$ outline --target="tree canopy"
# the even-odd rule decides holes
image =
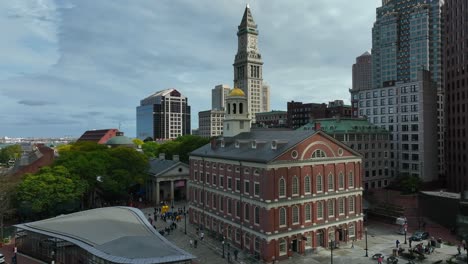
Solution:
[[[174,140],[165,142],[161,144],[154,142],[145,142],[142,146],[144,153],[149,157],[157,157],[161,153],[165,153],[167,159],[172,159],[173,155],[179,155],[180,160],[184,162],[188,162],[190,152],[191,152],[209,143],[209,139],[198,136],[190,135],[184,135],[186,136],[181,136]]]
[[[7,164],[10,159],[18,159],[21,153],[21,146],[17,144],[15,145],[11,145],[0,149],[0,163]]]

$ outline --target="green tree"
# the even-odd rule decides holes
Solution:
[[[144,143],[145,142],[140,139],[136,138],[135,138],[131,140],[133,141],[132,142],[137,146],[142,146]]]
[[[161,145],[156,142],[152,141],[147,141],[149,142],[145,142],[142,146],[142,149],[144,153],[147,157],[154,157],[158,156],[160,146]]]
[[[35,174],[27,174],[22,182],[18,186],[16,199],[19,204],[19,208],[20,212],[29,210],[35,215],[42,217],[47,217],[62,213],[71,212],[79,208],[81,198],[86,189],[87,182],[82,180],[77,176],[71,174],[64,166],[56,166],[54,167],[45,167]]]
[[[143,150],[146,156],[151,157],[158,157],[160,153],[165,153],[167,159],[172,159],[173,155],[179,155],[180,160],[184,162],[188,162],[190,152],[194,151],[204,145],[208,144],[210,140],[199,136],[189,135],[184,135],[186,136],[181,136],[174,140],[165,142],[161,144],[154,142],[145,142],[142,147]]]
[[[20,156],[22,150],[20,145],[16,144],[17,145],[12,145],[4,147],[5,148],[0,149],[0,163],[2,163],[7,164],[10,159],[18,159]]]

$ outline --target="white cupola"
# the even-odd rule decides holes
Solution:
[[[232,137],[244,132],[250,132],[250,126],[251,122],[250,117],[248,111],[248,103],[247,98],[245,94],[242,90],[238,88],[233,88],[229,94],[226,99],[226,110],[224,122],[223,127],[223,137]]]

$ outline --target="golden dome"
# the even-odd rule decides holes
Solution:
[[[233,88],[229,94],[229,96],[245,96],[245,93],[239,88],[234,88],[234,90]]]

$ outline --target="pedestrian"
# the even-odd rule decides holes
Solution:
[[[190,246],[191,247],[193,247],[193,240],[191,239],[189,240]]]
[[[354,248],[354,238],[352,241],[351,248]]]
[[[234,251],[234,255],[236,262],[238,259],[238,254],[239,252],[236,248]]]
[[[411,249],[412,245],[412,241],[413,240],[409,239],[409,246]]]
[[[229,251],[227,254],[228,263],[230,263],[231,259],[231,255]]]
[[[197,247],[198,242],[196,238],[194,241],[194,248],[198,248]]]
[[[398,248],[400,243],[400,241],[398,240],[396,240],[396,248]]]
[[[200,235],[200,240],[203,240],[204,238],[204,232],[201,232]]]
[[[377,260],[378,260],[378,264],[382,264],[383,258],[382,256],[379,256]]]
[[[148,220],[152,226],[153,223],[153,219],[151,218],[151,214],[148,214]]]
[[[459,243],[457,247],[458,255],[461,255],[461,247]]]

